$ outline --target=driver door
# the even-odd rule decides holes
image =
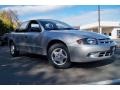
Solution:
[[[35,21],[32,21],[29,23],[27,35],[27,43],[26,41],[28,48],[28,52],[33,53],[35,53],[40,54],[41,48],[42,50],[41,46],[41,42],[42,36],[41,31],[42,31],[38,22],[34,20]]]

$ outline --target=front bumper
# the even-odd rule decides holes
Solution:
[[[114,54],[116,46],[113,44],[109,45],[85,45],[73,46],[69,46],[69,50],[70,54],[71,62],[88,62],[101,60],[108,59],[114,56]]]

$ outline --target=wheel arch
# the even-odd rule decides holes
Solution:
[[[55,44],[60,43],[64,45],[68,48],[66,43],[61,40],[56,39],[51,41],[50,41],[47,46],[46,50],[48,53],[48,50],[51,46]]]

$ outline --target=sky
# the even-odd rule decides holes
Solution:
[[[96,22],[98,21],[98,14],[97,9],[98,11],[98,6],[96,5],[58,5],[54,6],[50,5],[39,5],[41,6],[32,5],[26,6],[28,5],[22,6],[18,5],[8,6],[2,6],[1,4],[0,8],[0,12],[2,10],[12,10],[16,12],[20,20],[21,21],[25,21],[33,19],[53,19],[62,21],[67,23],[73,26],[83,25]],[[102,5],[100,6],[101,12],[101,21],[119,21],[120,23],[120,5]]]

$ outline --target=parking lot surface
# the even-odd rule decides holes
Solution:
[[[56,84],[87,84],[93,82],[101,81],[106,80],[116,79],[120,78],[120,50],[117,50],[117,51],[114,58],[112,59],[99,61],[99,62],[81,63],[73,63],[72,67],[67,69],[56,69],[50,65],[46,57],[44,56],[37,55],[31,54],[25,54],[27,53],[22,54],[18,57],[12,57],[9,53],[9,48],[6,46],[1,46],[0,49],[0,84],[28,84],[32,85],[37,84],[43,84],[41,85],[47,84],[51,84],[49,85]]]

